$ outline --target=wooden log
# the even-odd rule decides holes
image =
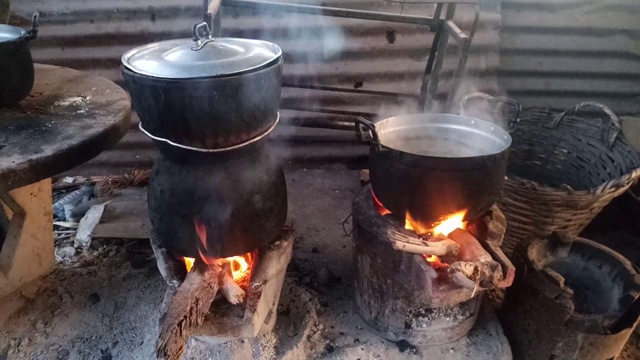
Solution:
[[[226,299],[230,304],[235,305],[239,304],[243,302],[245,297],[245,292],[234,280],[232,275],[231,268],[229,262],[226,262],[223,266],[223,279],[221,285],[221,291]]]
[[[452,277],[459,285],[464,286],[459,276],[453,277],[457,273],[461,274],[483,288],[494,288],[503,278],[502,268],[481,245],[475,237],[465,230],[458,229],[448,235],[451,239],[460,245],[460,249],[458,261],[451,263],[449,267],[449,272]]]
[[[222,268],[219,264],[206,264],[200,260],[196,260],[194,267],[188,274],[173,298],[165,316],[161,317],[160,332],[156,345],[156,355],[158,359],[169,360],[176,360],[180,359],[185,349],[186,342],[194,328],[202,324],[218,291],[224,275]]]

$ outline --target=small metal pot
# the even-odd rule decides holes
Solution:
[[[7,25],[0,25],[0,107],[10,107],[16,105],[25,98],[30,92],[34,83],[34,66],[29,46],[29,42],[36,39],[38,31],[38,14],[34,13],[32,20],[32,28],[28,31],[18,27]]]
[[[467,220],[475,219],[490,209],[500,195],[506,171],[508,155],[511,139],[509,133],[498,126],[480,119],[448,114],[416,114],[389,118],[375,123],[362,118],[357,120],[357,133],[362,138],[367,132],[370,138],[370,149],[369,160],[371,183],[374,194],[384,207],[400,218],[411,218],[413,222],[423,225],[427,229],[445,216],[465,210]]]
[[[122,73],[131,96],[133,105],[147,131],[154,136],[182,145],[204,149],[224,148],[242,143],[267,131],[276,120],[280,104],[282,64],[282,50],[273,43],[257,40],[233,38],[214,38],[205,22],[193,26],[193,39],[168,40],[141,46],[124,54],[122,58]]]

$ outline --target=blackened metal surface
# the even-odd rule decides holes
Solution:
[[[32,89],[34,81],[34,66],[28,42],[21,38],[11,41],[6,41],[0,42],[0,107],[7,107],[15,105],[26,97]]]
[[[199,257],[201,253],[209,257],[220,258],[244,254],[272,241],[282,229],[287,216],[287,192],[283,170],[264,147],[266,140],[221,155],[184,159],[181,164],[161,156],[156,160],[148,187],[148,205],[152,230],[160,247],[166,248],[175,256]],[[206,244],[201,243],[195,228],[195,221],[202,223],[206,229]]]
[[[422,256],[392,249],[391,243],[385,239],[389,228],[399,226],[394,222],[380,215],[375,208],[369,185],[359,190],[353,201],[354,231],[352,237],[354,246],[353,261],[356,267],[354,288],[357,309],[361,317],[384,337],[394,341],[405,339],[414,344],[429,345],[446,343],[464,336],[473,326],[482,292],[474,295],[471,290],[460,287],[451,281],[446,272],[440,273],[433,269]],[[453,308],[464,302],[469,302],[460,316],[443,319],[435,315],[430,320],[433,325],[415,329],[409,324],[415,313],[433,314],[446,313],[445,308]]]
[[[0,109],[0,180],[0,186],[8,190],[30,184],[70,169],[94,157],[120,140],[128,130],[131,110],[129,98],[124,90],[109,80],[85,74],[71,69],[45,65],[36,65],[36,81],[30,97],[23,101],[19,107]]]
[[[122,72],[134,106],[146,130],[155,136],[161,137],[183,145],[208,149],[220,148],[236,145],[252,138],[265,131],[276,120],[280,102],[282,59],[268,68],[237,76],[185,79],[161,79],[135,73],[123,67]]]
[[[379,150],[372,144],[369,157],[371,180],[375,194],[387,209],[398,216],[405,217],[408,213],[414,221],[425,225],[429,225],[438,221],[443,217],[461,211],[466,211],[465,219],[474,220],[488,211],[497,200],[502,190],[508,159],[508,149],[495,154],[475,157],[450,159],[442,158],[433,158],[405,153],[384,147]]]

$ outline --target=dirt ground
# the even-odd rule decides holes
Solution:
[[[240,340],[212,347],[193,339],[189,341],[185,359],[309,359],[314,358],[351,360],[380,359],[512,359],[511,351],[492,310],[485,305],[476,326],[468,336],[454,343],[436,347],[418,348],[385,340],[373,334],[354,311],[352,285],[351,239],[343,230],[343,220],[349,217],[352,198],[359,185],[357,172],[335,167],[287,170],[291,216],[296,230],[293,259],[289,267],[280,303],[278,321],[274,331],[251,340]],[[148,242],[143,240],[94,239],[90,249],[73,257],[73,261],[62,265],[50,276],[26,288],[13,298],[3,300],[0,306],[0,359],[151,359],[157,334],[158,311],[165,289]],[[623,359],[627,360],[640,358],[637,338]]]

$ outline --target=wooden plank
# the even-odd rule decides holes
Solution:
[[[93,238],[117,238],[140,239],[148,239],[151,230],[147,207],[146,188],[131,187],[117,192],[107,206],[100,223],[95,228],[93,234]]]
[[[18,289],[27,283],[48,274],[55,267],[54,250],[51,179],[49,178],[33,184],[9,191],[9,195],[17,212],[12,212],[8,205],[4,203],[6,214],[12,218],[0,254],[0,298]]]

